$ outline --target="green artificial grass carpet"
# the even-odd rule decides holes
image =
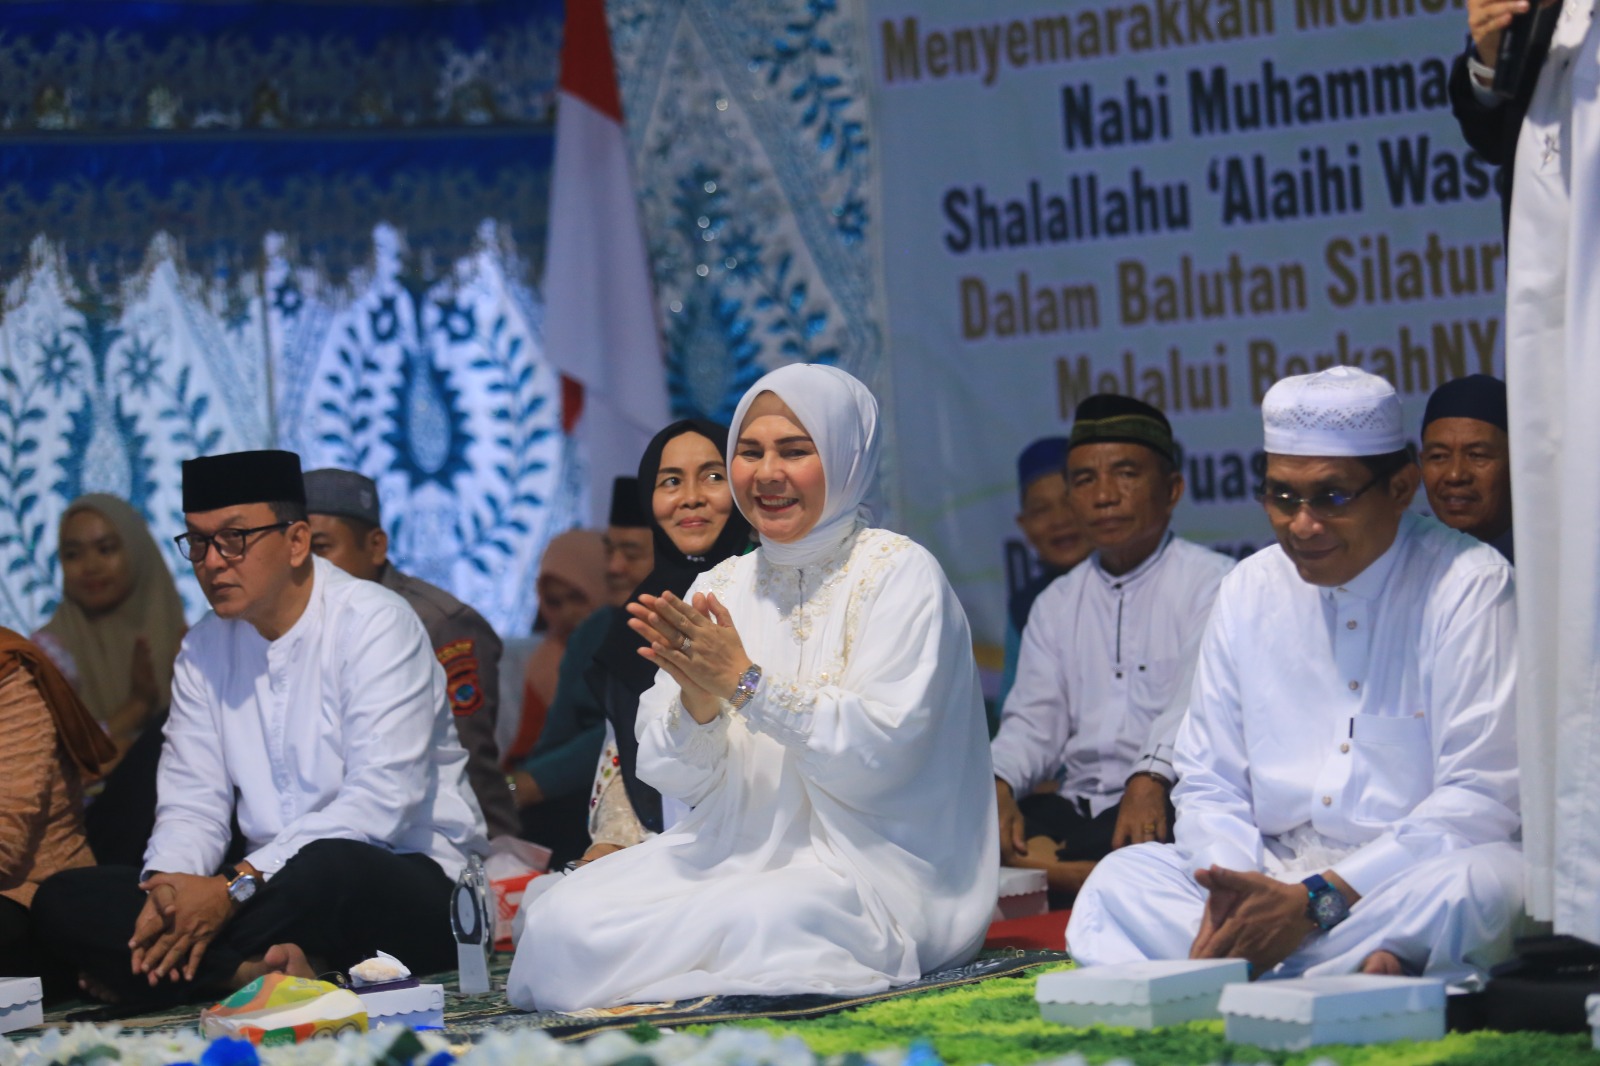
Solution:
[[[863,1053],[925,1041],[947,1066],[1021,1066],[1076,1053],[1095,1064],[1119,1058],[1141,1066],[1193,1066],[1212,1063],[1272,1063],[1284,1066],[1305,1066],[1320,1059],[1346,1066],[1556,1066],[1567,1063],[1596,1066],[1600,1059],[1588,1035],[1480,1032],[1448,1034],[1443,1041],[1428,1043],[1401,1042],[1363,1047],[1325,1046],[1294,1054],[1228,1044],[1223,1036],[1223,1022],[1201,1022],[1149,1032],[1115,1028],[1072,1029],[1041,1019],[1034,997],[1035,978],[1060,966],[1039,967],[1016,977],[991,979],[978,984],[891,1000],[807,1021],[781,1022],[759,1020],[734,1024],[799,1036],[817,1055]],[[694,1027],[688,1031],[706,1033],[711,1027]]]

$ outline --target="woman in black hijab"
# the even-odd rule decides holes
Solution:
[[[751,548],[751,528],[734,505],[726,469],[727,428],[705,420],[687,419],[672,423],[651,439],[639,466],[639,487],[645,511],[651,516],[655,555],[655,568],[634,592],[633,600],[641,594],[660,595],[667,591],[682,597],[699,574]],[[642,829],[654,833],[662,830],[662,807],[659,792],[637,779],[635,721],[639,696],[654,684],[657,668],[637,652],[646,643],[627,624],[627,611],[617,614],[587,676],[601,702],[616,740],[617,764],[629,803]],[[597,857],[598,842],[584,858]]]

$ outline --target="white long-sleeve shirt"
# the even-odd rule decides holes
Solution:
[[[1004,706],[999,732],[990,745],[995,772],[1019,796],[1065,767],[1061,795],[1087,801],[1095,816],[1119,802],[1129,774],[1146,769],[1172,779],[1171,744],[1185,709],[1201,638],[1220,584],[1234,560],[1168,534],[1161,548],[1130,573],[1113,577],[1101,567],[1098,554],[1050,584],[1036,601],[1023,634],[1016,680]]]
[[[1338,856],[1331,868],[1362,895],[1414,863],[1453,849],[1510,838],[1518,824],[1517,764],[1513,714],[1516,626],[1512,568],[1496,550],[1429,519],[1407,513],[1391,549],[1345,586],[1329,589],[1306,584],[1276,544],[1243,561],[1224,582],[1198,662],[1194,690],[1177,744],[1176,843],[1192,865],[1262,870],[1269,848],[1281,863],[1311,840]]]
[[[329,838],[360,840],[403,853],[426,853],[454,878],[471,852],[486,852],[484,819],[465,778],[466,757],[451,721],[444,675],[417,615],[402,598],[377,583],[358,580],[318,557],[307,609],[286,634],[269,643],[249,623],[209,614],[188,632],[174,668],[173,696],[158,777],[157,819],[145,858],[145,869],[205,875],[217,871],[227,847],[236,789],[238,822],[250,849],[247,859],[269,879],[306,843]]]

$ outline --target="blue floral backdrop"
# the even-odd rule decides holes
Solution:
[[[513,0],[215,4],[173,1],[135,4],[6,3],[0,54],[0,623],[28,631],[49,615],[59,593],[55,524],[69,499],[88,490],[120,493],[148,516],[195,618],[204,606],[169,537],[181,530],[179,461],[201,453],[273,445],[298,450],[308,466],[351,466],[377,479],[398,564],[455,591],[508,633],[526,631],[535,608],[531,582],[545,541],[584,516],[582,460],[561,430],[561,384],[542,354],[540,290],[561,16],[560,0]],[[766,369],[793,360],[836,362],[882,389],[879,298],[872,240],[876,195],[858,14],[824,0],[610,0],[609,12],[667,352],[674,410],[728,418],[740,393]]]
[[[169,537],[181,530],[179,461],[201,453],[274,445],[298,450],[308,466],[342,464],[377,478],[398,564],[454,589],[507,631],[525,631],[533,614],[532,575],[545,539],[578,517],[560,423],[560,383],[541,355],[535,267],[542,259],[561,10],[557,0],[484,0],[476,3],[6,4],[0,47],[0,457],[0,623],[28,630],[46,617],[57,599],[56,524],[64,506],[83,491],[112,491],[129,499],[149,518],[195,617],[203,604]]]

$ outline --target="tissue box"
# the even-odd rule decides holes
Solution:
[[[1272,1049],[1296,1051],[1323,1044],[1366,1044],[1398,1040],[1435,1041],[1445,1036],[1445,983],[1435,979],[1366,975],[1338,976],[1266,981],[1227,987],[1219,1004],[1226,1021],[1225,1031],[1228,1041]]]
[[[1012,867],[1001,867],[1000,871],[997,907],[992,921],[1006,920],[1040,915],[1048,912],[1048,885],[1046,873],[1041,870]]]
[[[444,990],[442,984],[417,984],[407,987],[374,990],[354,989],[366,1008],[370,1028],[385,1025],[406,1026],[416,1030],[444,1028]]]
[[[41,978],[0,978],[0,1034],[43,1024],[43,1020]]]
[[[1151,1028],[1215,1017],[1225,984],[1248,981],[1248,965],[1243,959],[1152,961],[1094,967],[1040,976],[1035,990],[1042,1017],[1067,1025],[1082,1027],[1100,1025]]]

